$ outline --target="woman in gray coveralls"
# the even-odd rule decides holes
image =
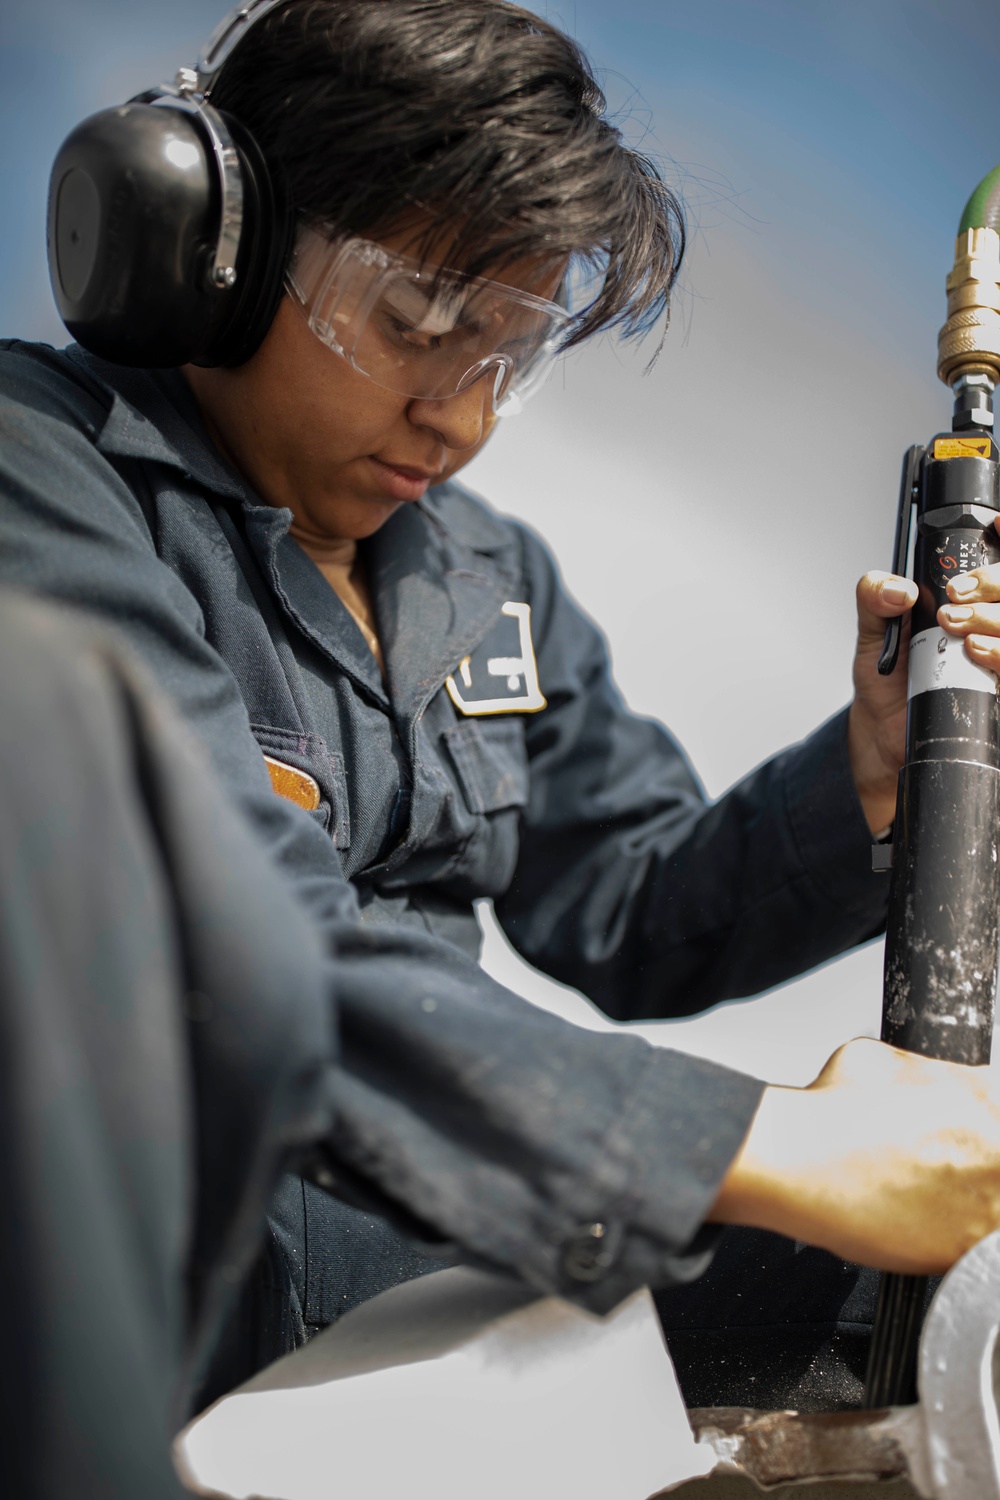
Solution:
[[[710,808],[670,734],[628,712],[611,682],[603,639],[567,596],[543,544],[453,483],[506,409],[528,397],[560,350],[606,328],[641,334],[663,315],[684,247],[679,207],[650,162],[624,147],[578,48],[550,24],[499,0],[286,0],[249,28],[213,85],[210,102],[252,136],[297,226],[274,319],[234,363],[134,370],[87,352],[7,345],[0,357],[10,433],[0,464],[0,578],[110,617],[181,707],[221,774],[336,945],[344,1054],[378,1058],[343,1094],[345,1119],[367,1121],[351,1149],[371,1166],[384,1198],[340,1172],[334,1186],[362,1207],[348,1208],[305,1178],[289,1177],[273,1206],[268,1243],[204,1394],[213,1395],[371,1294],[430,1265],[377,1214],[405,1204],[411,1234],[433,1227],[487,1261],[610,1306],[629,1276],[661,1283],[687,1281],[706,1267],[713,1218],[762,1226],[723,1250],[714,1275],[661,1303],[689,1398],[697,1404],[747,1399],[713,1367],[716,1354],[763,1405],[793,1396],[775,1372],[811,1362],[850,1297],[852,1322],[866,1316],[856,1268],[818,1252],[808,1259],[763,1230],[798,1230],[790,1208],[729,1171],[760,1092],[734,1072],[664,1054],[655,1066],[674,1070],[652,1107],[639,1092],[628,1102],[629,1131],[657,1118],[656,1150],[644,1152],[645,1189],[620,1164],[617,1116],[560,1091],[558,1057],[516,1105],[489,1092],[498,1056],[490,1027],[512,999],[477,968],[476,898],[488,897],[517,951],[621,1020],[683,1014],[773,985],[879,932],[885,887],[870,877],[870,837],[891,822],[902,747],[905,673],[883,682],[873,670],[882,621],[909,606],[913,586],[882,574],[861,581],[855,701],[808,740],[759,769]],[[525,1139],[559,1140],[567,1174],[605,1162],[609,1210],[555,1233],[512,1187],[510,1135],[491,1134],[506,1108]],[[839,1211],[810,1207],[810,1236],[853,1258],[888,1258],[861,1234],[825,1227]],[[764,1266],[755,1334],[725,1332],[733,1289],[746,1291],[749,1266]],[[425,1119],[436,1084],[484,1102],[473,1133],[448,1103]],[[600,269],[595,298],[577,308],[566,291],[580,262]],[[806,1197],[825,1170],[813,1160],[779,1167]],[[849,1400],[861,1346],[830,1377]],[[670,1228],[635,1223],[644,1191]],[[549,1025],[512,1008],[511,1037]],[[789,1337],[775,1322],[797,1322],[801,1348],[781,1365]],[[805,1269],[814,1305],[804,1308],[789,1272]],[[406,1108],[410,1074],[420,1078],[423,1115]],[[459,1152],[473,1151],[482,1176],[457,1171]]]

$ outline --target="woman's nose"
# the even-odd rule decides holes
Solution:
[[[408,406],[408,417],[412,424],[432,429],[444,446],[456,452],[476,447],[490,431],[496,419],[493,401],[496,377],[494,371],[487,371],[479,380],[457,394],[441,399],[414,398]]]

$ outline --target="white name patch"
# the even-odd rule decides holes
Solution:
[[[501,606],[501,617],[478,647],[461,661],[456,672],[447,678],[445,685],[454,704],[466,717],[516,712],[534,712],[546,707],[546,700],[540,689],[530,626],[531,608],[527,603],[508,601]]]

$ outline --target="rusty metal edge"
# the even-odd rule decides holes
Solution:
[[[762,1489],[803,1480],[881,1481],[910,1475],[907,1449],[900,1440],[899,1414],[907,1409],[897,1409],[812,1413],[762,1411],[746,1408],[715,1407],[691,1409],[688,1414],[695,1437],[717,1454],[716,1472],[734,1472],[748,1477]]]

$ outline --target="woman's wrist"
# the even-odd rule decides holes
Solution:
[[[878,738],[878,729],[855,699],[850,708],[848,719],[848,757],[857,793],[870,830],[874,835],[892,822],[895,815],[898,779],[898,766],[883,755]]]
[[[745,1139],[726,1176],[709,1218],[713,1221],[761,1228],[825,1248],[848,1259],[868,1260],[873,1246],[857,1231],[873,1192],[872,1153],[881,1158],[874,1176],[892,1175],[893,1147],[871,1139],[869,1090],[826,1084],[823,1076],[807,1088],[768,1086]],[[899,1161],[900,1176],[907,1177],[907,1162]]]
[[[796,1219],[802,1215],[795,1189],[798,1174],[794,1160],[794,1142],[801,1139],[806,1122],[802,1117],[804,1103],[808,1109],[808,1097],[805,1090],[773,1086],[767,1086],[764,1091],[749,1130],[740,1149],[730,1165],[708,1218],[711,1222],[737,1224],[772,1230],[798,1237]]]

